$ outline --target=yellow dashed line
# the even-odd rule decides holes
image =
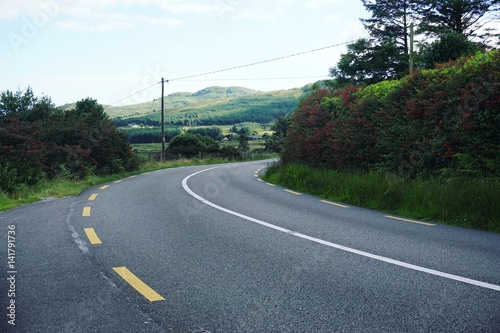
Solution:
[[[151,302],[155,301],[166,300],[162,296],[157,293],[137,277],[125,267],[114,267],[113,270],[118,274],[135,289],[146,298]]]
[[[99,188],[101,189],[102,190],[103,190],[109,187],[109,185],[105,185]]]
[[[321,202],[326,203],[328,204],[337,206],[343,208],[349,208],[349,206],[344,205],[340,204],[325,200],[320,200]]]
[[[90,201],[91,201],[95,200],[98,194],[93,194],[87,199]]]
[[[407,219],[391,216],[384,216],[384,217],[397,220],[413,223],[429,226],[437,226],[434,224],[423,222]]]
[[[128,177],[128,179],[131,179],[137,177],[135,175],[133,176]]]
[[[123,181],[124,180],[118,180],[113,183],[119,183]]]
[[[301,193],[286,189],[285,190],[286,192],[297,195],[303,195]]]
[[[94,228],[84,228],[84,230],[89,240],[92,245],[97,245],[102,244],[101,240],[100,240],[95,231]]]
[[[86,217],[90,216],[91,211],[91,207],[84,207],[83,210],[82,216]]]

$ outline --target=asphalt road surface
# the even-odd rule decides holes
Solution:
[[[496,332],[500,332],[500,235],[394,216],[321,199],[267,184],[258,177],[270,161],[256,162],[170,169],[143,174],[92,188],[78,196],[41,202],[0,213],[1,306],[0,332],[199,332]]]

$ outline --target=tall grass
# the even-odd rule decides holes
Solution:
[[[279,164],[269,167],[263,177],[267,181],[303,192],[308,193],[332,200],[369,208],[399,215],[500,233],[500,183],[499,179],[467,178],[433,179],[429,180],[409,179],[401,178],[391,174],[375,172],[340,172],[333,170],[321,170],[298,164]]]

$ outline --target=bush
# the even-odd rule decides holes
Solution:
[[[342,170],[366,170],[374,168],[393,172],[406,177],[424,177],[455,174],[498,175],[500,171],[500,151],[497,146],[500,141],[500,100],[497,95],[500,88],[500,52],[492,51],[487,53],[481,53],[442,65],[435,69],[420,71],[399,81],[385,81],[362,88],[349,86],[337,91],[319,89],[302,100],[291,118],[282,158],[286,162],[299,162],[311,165]]]
[[[139,167],[138,158],[132,154],[126,135],[117,131],[115,125],[109,120],[102,107],[94,100],[88,98],[77,102],[75,110],[63,111],[56,108],[48,97],[36,98],[29,87],[25,92],[3,92],[0,96],[0,156],[2,163],[0,167],[0,188],[6,192],[13,192],[17,186],[22,184],[33,185],[43,178],[61,178],[79,179],[93,173],[102,175],[133,170]]]
[[[218,153],[220,148],[219,144],[212,139],[208,137],[197,134],[187,133],[178,135],[173,138],[168,147],[167,153],[171,155],[181,155],[188,158],[199,156],[214,154]]]

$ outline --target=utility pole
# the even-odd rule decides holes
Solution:
[[[162,87],[161,98],[161,130],[162,142],[162,146],[161,161],[163,162],[165,159],[165,137],[164,118],[164,79],[162,76],[161,83]]]
[[[410,46],[409,65],[409,74],[412,75],[414,71],[414,60],[413,56],[414,48],[414,24],[413,21],[410,25]]]

